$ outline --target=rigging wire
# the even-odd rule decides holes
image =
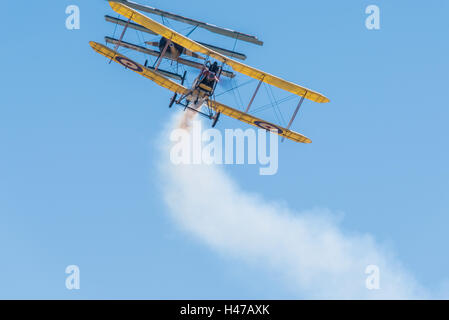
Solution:
[[[273,102],[272,97],[271,97],[269,92],[267,88],[267,86],[264,82],[264,87],[266,91],[268,97],[269,97],[271,104],[271,106],[273,106]],[[275,108],[273,108],[273,110],[277,119],[277,120],[280,124],[280,119],[277,113]]]
[[[238,81],[233,78],[231,78],[231,82],[235,82],[236,83],[236,87],[235,91],[237,91],[237,95],[240,101],[242,107],[242,109],[244,105],[240,92],[238,88],[239,88]],[[234,43],[233,50],[235,52],[238,40],[238,38],[236,35]],[[238,102],[237,103],[238,105]]]
[[[190,30],[188,34],[185,36],[188,37],[197,29],[199,25],[195,25],[197,26],[194,26],[192,30]]]
[[[237,95],[240,101],[242,108],[244,105],[239,89],[238,90],[239,86],[237,80],[236,80],[233,78],[231,82],[232,82],[232,81],[236,83],[236,85],[237,89],[235,90],[237,93]]]
[[[116,31],[117,29],[118,23],[116,23],[114,28],[113,37],[115,38]],[[120,16],[119,14],[117,17],[117,20]]]
[[[238,87],[232,87],[232,88],[218,94],[216,94],[216,97],[218,97],[227,93],[240,87],[242,87],[252,82],[254,82],[254,79],[251,79],[247,81],[238,85]]]
[[[140,43],[144,44],[145,42],[143,38],[142,38],[141,40],[141,36],[143,37],[143,35],[142,35],[136,30],[135,29],[137,36],[139,44]],[[141,52],[143,55],[145,60],[146,58],[147,60],[147,55],[143,52]]]
[[[272,107],[272,105],[273,104],[270,103],[254,108],[252,112],[254,115],[254,113],[258,113],[267,109],[270,107]],[[295,98],[297,96],[294,94],[292,94],[288,96],[281,99],[277,100],[277,104],[280,105]]]
[[[239,103],[237,99],[237,97],[235,91],[236,90],[232,90],[233,95],[236,105],[240,104]],[[231,81],[232,83],[232,80]]]
[[[276,106],[277,110],[280,115],[282,122],[283,125],[285,125],[285,123],[286,123],[282,113],[277,102],[276,98],[274,94],[271,86],[269,86],[270,91],[275,103],[275,108]]]

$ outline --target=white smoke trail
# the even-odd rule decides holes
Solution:
[[[364,299],[405,299],[426,298],[427,294],[390,253],[377,245],[371,236],[358,234],[346,234],[342,231],[334,214],[325,210],[312,210],[305,212],[297,212],[276,203],[266,201],[260,196],[241,190],[235,182],[219,166],[209,165],[174,165],[169,162],[168,135],[163,138],[165,146],[162,150],[164,155],[161,165],[164,198],[176,223],[217,251],[241,258],[250,263],[256,262],[281,274],[285,279],[285,284],[295,288],[299,297],[312,298]],[[380,272],[380,290],[367,290],[365,283],[368,276],[365,272],[367,265],[378,265]],[[188,112],[178,123],[186,124],[193,117]]]

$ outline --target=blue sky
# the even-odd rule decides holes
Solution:
[[[88,41],[102,42],[105,35],[113,35],[114,26],[104,21],[103,14],[115,15],[105,1],[78,0],[21,4],[9,1],[4,4],[2,52],[0,127],[0,298],[307,298],[286,285],[279,274],[260,263],[255,264],[218,252],[178,226],[173,220],[161,193],[158,140],[161,132],[176,110],[167,109],[170,93],[143,78],[107,61],[89,48]],[[223,4],[203,0],[190,3],[183,1],[143,1],[152,6],[257,36],[265,42],[264,48],[238,42],[236,49],[248,55],[247,63],[324,93],[332,100],[330,104],[305,103],[293,128],[314,140],[311,145],[281,144],[279,171],[275,176],[259,176],[257,166],[228,166],[223,169],[243,190],[255,193],[269,201],[279,201],[298,211],[325,208],[345,215],[340,227],[347,233],[369,233],[383,246],[388,248],[421,285],[434,292],[448,279],[449,169],[446,87],[449,79],[447,1],[433,0],[424,5],[407,1],[291,1],[263,2],[230,0]],[[81,291],[68,291],[65,287],[65,266],[75,264],[81,267]],[[381,30],[371,32],[365,28],[365,8],[371,4],[379,5],[381,12]],[[81,30],[65,29],[65,8],[71,4],[79,5],[81,12]],[[191,36],[233,48],[233,41],[199,31]],[[219,128],[245,126],[230,118],[219,123]],[[284,117],[288,118],[296,105],[292,102],[281,106]],[[243,98],[250,95],[252,87],[240,89]],[[135,42],[137,36],[134,31],[127,39]],[[274,121],[274,115],[267,112],[265,116]],[[141,63],[143,55],[133,55]],[[279,98],[286,93],[275,91]]]

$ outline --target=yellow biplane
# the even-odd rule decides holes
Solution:
[[[203,114],[213,121],[212,126],[215,126],[221,113],[254,126],[274,132],[283,137],[297,142],[311,143],[310,139],[289,129],[305,99],[320,103],[327,103],[330,99],[319,93],[244,64],[232,58],[246,60],[246,55],[195,41],[142,14],[138,10],[147,12],[190,24],[213,32],[259,45],[264,43],[252,36],[180,16],[125,0],[108,1],[113,10],[128,20],[105,16],[106,20],[124,26],[120,39],[106,38],[106,42],[115,44],[114,50],[97,42],[90,42],[91,47],[100,54],[151,80],[174,93],[170,101],[169,108],[176,104]],[[286,128],[274,124],[256,117],[248,113],[256,95],[262,83],[269,84],[299,96],[300,100]],[[225,65],[229,66],[235,71],[258,80],[258,85],[244,112],[215,101],[214,92],[221,76],[232,78],[236,75],[223,69]],[[186,71],[182,77],[160,69],[161,59],[169,59],[201,70],[190,88],[184,86]],[[148,45],[159,47],[159,52],[123,41],[123,37],[127,28],[131,28],[152,34],[161,36],[160,42],[147,42]],[[147,61],[142,65],[117,52],[120,46],[157,56],[156,64],[151,67],[147,66]],[[204,61],[202,63],[180,58],[185,55]],[[208,109],[208,113],[200,111],[204,105]],[[168,78],[172,78],[182,81],[179,83]]]

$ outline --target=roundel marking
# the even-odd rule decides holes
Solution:
[[[272,124],[262,121],[255,121],[254,124],[263,129],[270,131],[274,130],[281,134],[283,133],[283,130],[276,126]]]
[[[119,56],[118,55],[115,59],[122,65],[134,71],[139,72],[143,72],[143,70],[141,67],[131,60],[125,57]]]

